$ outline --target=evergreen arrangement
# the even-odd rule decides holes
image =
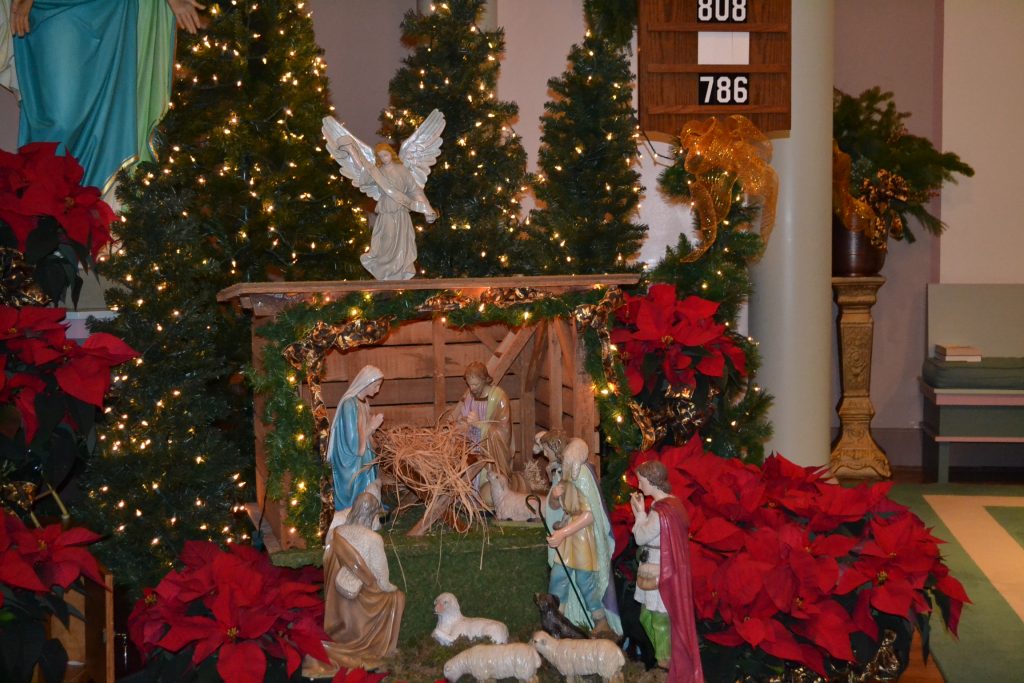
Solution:
[[[172,106],[160,129],[159,162],[142,164],[134,174],[121,176],[122,222],[117,230],[122,244],[101,272],[117,285],[107,291],[107,305],[120,316],[93,328],[116,334],[142,354],[119,378],[119,396],[101,436],[102,456],[94,459],[86,474],[88,496],[78,513],[95,528],[112,534],[99,550],[119,581],[129,586],[153,585],[172,563],[187,539],[248,540],[252,527],[241,504],[253,500],[253,441],[251,400],[242,372],[250,357],[249,321],[216,303],[216,292],[236,282],[287,279],[334,279],[366,277],[357,256],[366,221],[353,208],[350,185],[330,177],[336,166],[321,146],[321,118],[329,112],[325,68],[304,3],[294,0],[265,0],[259,3],[210,5],[211,26],[195,38],[181,37]]]
[[[652,280],[674,284],[680,300],[691,295],[719,303],[714,319],[730,329],[746,356],[746,377],[730,372],[723,391],[710,400],[710,420],[699,430],[705,440],[704,448],[720,456],[741,458],[749,462],[760,463],[764,456],[764,443],[771,435],[771,426],[766,417],[772,398],[756,384],[756,374],[761,362],[755,340],[735,334],[740,312],[753,290],[748,265],[760,256],[764,248],[763,239],[749,227],[757,222],[759,207],[735,201],[717,228],[717,239],[699,259],[691,262],[684,261],[696,248],[685,233],[681,234],[676,246],[667,250],[664,258],[651,273]],[[686,202],[691,200],[689,186],[695,177],[684,167],[685,149],[676,149],[676,162],[663,173],[659,180],[662,189],[667,196]],[[736,195],[742,194],[741,188],[736,188]]]
[[[601,273],[628,270],[630,257],[639,251],[648,227],[634,222],[642,190],[639,173],[633,168],[637,155],[637,117],[632,105],[632,74],[626,48],[630,35],[610,34],[595,28],[605,23],[588,11],[588,28],[582,43],[573,45],[568,57],[569,67],[562,75],[547,82],[555,98],[546,103],[542,123],[542,143],[538,157],[539,172],[534,185],[535,196],[544,207],[531,211],[530,222],[548,238],[553,258],[540,264],[545,273]]]
[[[390,83],[391,106],[381,115],[381,134],[397,143],[407,138],[434,108],[444,113],[447,122],[440,156],[432,169],[426,193],[439,218],[433,224],[418,224],[419,268],[424,277],[487,276],[533,272],[529,261],[533,257],[519,220],[519,196],[528,184],[525,150],[509,124],[519,111],[515,103],[498,100],[495,92],[504,46],[503,31],[482,31],[476,24],[484,0],[450,0],[436,4],[432,13],[421,15],[411,10],[402,21],[403,40],[414,48]]]
[[[880,237],[884,244],[885,233],[898,240],[915,241],[909,219],[914,217],[927,232],[938,236],[946,228],[945,224],[928,210],[927,204],[941,189],[945,182],[956,182],[956,173],[971,178],[975,171],[955,153],[938,151],[929,139],[908,133],[904,122],[911,114],[897,110],[892,92],[884,92],[876,86],[854,96],[835,89],[833,95],[833,138],[838,149],[850,156],[849,186],[840,189],[865,202],[876,215],[883,233]]]

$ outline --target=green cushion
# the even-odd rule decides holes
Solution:
[[[973,363],[943,361],[932,358],[925,359],[922,371],[922,380],[935,389],[979,389],[1024,390],[1024,357],[990,357]]]

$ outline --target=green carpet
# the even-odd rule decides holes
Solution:
[[[997,507],[993,506],[986,509],[1006,531],[1024,548],[1024,507]],[[1020,569],[1024,572],[1024,566]]]
[[[939,613],[933,614],[931,621],[931,649],[937,665],[948,683],[965,683],[1007,681],[1024,681],[1024,623],[975,562],[960,545],[923,496],[1001,496],[1024,497],[1024,486],[954,484],[928,484],[924,485],[898,485],[893,488],[891,498],[910,507],[933,530],[933,534],[948,542],[941,547],[943,556],[955,577],[962,582],[973,604],[965,606],[959,629],[959,641],[946,631]],[[987,512],[1024,548],[1024,507],[986,507]]]

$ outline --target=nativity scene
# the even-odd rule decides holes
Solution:
[[[562,47],[547,74],[519,66],[515,77],[545,93],[528,120],[499,76],[518,63],[494,14],[520,11],[505,0],[401,3],[402,13],[376,7],[399,27],[401,55],[391,63],[381,35],[358,36],[355,3],[284,0],[257,3],[133,0],[116,9],[96,0],[13,0],[3,5],[0,79],[21,94],[17,148],[0,151],[0,347],[0,504],[0,677],[5,681],[573,681],[698,683],[898,680],[938,633],[955,635],[972,602],[934,527],[891,481],[873,481],[856,453],[831,470],[827,442],[791,460],[773,442],[773,408],[787,384],[762,385],[757,375],[778,359],[759,349],[753,268],[770,267],[773,232],[793,230],[785,186],[800,180],[773,167],[773,140],[791,132],[790,31],[800,3],[618,0],[549,7],[530,26]],[[750,34],[752,74],[778,79],[746,106],[701,109],[693,56],[706,22]],[[388,88],[379,104],[369,88],[328,87],[329,56],[340,54]],[[714,75],[714,98],[738,97],[732,67]],[[693,102],[656,102],[684,90]]]

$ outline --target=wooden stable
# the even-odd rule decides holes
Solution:
[[[327,353],[321,391],[330,416],[354,375],[367,363],[381,368],[386,378],[379,393],[372,401],[375,410],[383,413],[386,424],[432,425],[463,396],[466,389],[463,374],[465,366],[474,360],[485,363],[495,382],[504,389],[510,398],[516,451],[528,458],[536,431],[558,427],[587,441],[596,457],[598,446],[598,423],[592,382],[585,368],[585,353],[581,336],[571,320],[548,320],[511,328],[498,323],[462,329],[448,328],[444,312],[433,312],[394,326],[381,344]],[[234,303],[253,313],[252,326],[257,328],[289,306],[317,298],[337,299],[355,292],[386,293],[407,290],[451,290],[474,300],[489,290],[518,289],[553,295],[600,286],[633,285],[639,278],[635,275],[601,275],[466,279],[269,283],[249,283],[232,286],[218,294],[218,301]],[[257,509],[262,511],[282,549],[304,546],[302,540],[283,525],[283,507],[279,501],[267,501],[267,472],[264,442],[268,427],[257,419],[255,426]],[[260,367],[265,340],[253,334],[253,362]],[[262,415],[264,398],[256,396],[256,416]],[[299,392],[309,401],[309,387],[303,386]],[[310,458],[321,457],[311,446]]]

